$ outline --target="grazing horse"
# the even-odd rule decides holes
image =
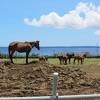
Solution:
[[[69,62],[70,65],[71,59],[72,58],[74,57],[74,53],[69,53],[65,54],[67,55]]]
[[[64,56],[60,55],[56,57],[59,59],[61,65],[63,62],[63,57]]]
[[[39,61],[47,62],[48,61],[48,57],[46,56],[40,56],[39,59]]]
[[[64,64],[67,64],[68,56],[67,55],[63,55],[63,58],[62,59]]]
[[[76,60],[78,61],[78,65],[80,61],[82,65],[83,64],[85,57],[86,59],[86,54],[75,54],[74,57],[74,65]]]
[[[58,58],[60,62],[60,64],[67,64],[68,56],[66,55],[59,55]]]
[[[69,65],[72,57],[73,59],[74,53],[66,53],[68,54],[60,55],[59,54],[58,58],[60,62],[60,64],[67,64],[67,60],[69,63]]]
[[[12,64],[13,62],[12,57],[15,51],[20,52],[21,53],[26,52],[26,65],[28,62],[28,56],[32,48],[35,47],[39,50],[40,50],[39,41],[35,41],[33,42],[11,42],[8,47],[9,55],[9,57],[11,61]]]

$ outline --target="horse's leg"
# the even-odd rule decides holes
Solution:
[[[11,62],[11,54],[9,54],[9,58]]]
[[[10,45],[8,48],[8,52],[10,60],[11,60],[11,53],[12,51]]]
[[[26,52],[26,64],[28,64],[28,58],[29,52],[30,51]]]
[[[82,65],[82,63],[83,63],[81,58],[80,60]]]
[[[81,59],[81,64],[83,64],[84,60],[84,59],[85,58]]]
[[[9,57],[10,59],[10,54],[11,50],[9,45],[8,50]]]
[[[76,60],[74,57],[74,62],[73,62],[75,65],[75,60]]]
[[[60,60],[60,64],[63,64],[64,63],[62,57]]]
[[[81,59],[78,59],[78,65],[80,60]]]
[[[83,64],[84,62],[84,57],[83,59]]]
[[[66,64],[66,59],[63,59],[63,64]]]
[[[62,64],[62,59],[60,59],[60,64]]]
[[[59,57],[59,61],[61,65],[61,59]]]
[[[67,57],[65,60],[65,64],[67,64]]]
[[[61,64],[63,64],[63,59],[61,59]]]
[[[60,63],[61,65],[61,59],[59,59]]]
[[[65,59],[63,57],[62,62],[64,65],[65,63]]]
[[[70,59],[69,57],[69,65],[70,63],[71,57]]]
[[[12,51],[10,55],[11,64],[12,62],[13,64],[13,59],[12,58],[15,51]]]

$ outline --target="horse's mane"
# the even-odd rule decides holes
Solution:
[[[30,43],[27,41],[23,42],[26,43]]]

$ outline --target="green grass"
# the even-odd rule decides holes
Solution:
[[[84,65],[92,65],[90,64],[95,65],[100,65],[100,58],[86,58],[84,62]],[[49,58],[48,61],[48,63],[57,65],[60,64],[58,59],[56,58]],[[26,59],[24,58],[13,58],[14,63],[25,63]],[[29,60],[28,58],[29,62],[34,61],[34,60],[38,61],[38,58],[29,58]],[[71,61],[71,65],[73,65],[73,58]],[[9,59],[5,59],[3,60],[7,60]],[[77,60],[76,63],[77,65]]]
[[[100,65],[100,58],[86,58],[84,64],[88,65],[92,65],[90,64],[95,65]]]
[[[92,65],[90,64],[95,65],[100,65],[100,58],[86,58],[84,61],[84,65]],[[56,58],[55,60],[54,58],[52,59],[53,58],[49,59],[49,63],[54,64],[59,64],[59,60]],[[72,58],[71,63],[73,66],[73,60]],[[76,64],[79,64],[77,62],[76,60]]]

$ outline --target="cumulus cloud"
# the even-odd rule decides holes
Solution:
[[[97,34],[95,35],[100,35],[100,30],[99,30],[95,32]]]
[[[64,28],[68,27],[76,29],[92,28],[96,29],[97,30],[96,34],[98,34],[98,30],[100,30],[100,6],[93,5],[92,3],[85,3],[81,2],[77,4],[75,8],[75,9],[72,10],[62,16],[61,17],[58,13],[54,12],[50,12],[49,14],[40,16],[39,20],[38,20],[35,18],[34,17],[31,21],[29,18],[25,18],[24,21],[27,25],[36,26],[38,27],[43,26],[50,26],[58,28]],[[100,34],[100,31],[99,32]]]

